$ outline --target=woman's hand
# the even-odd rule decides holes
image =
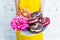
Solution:
[[[31,16],[30,12],[26,9],[20,9],[22,10],[18,10],[17,13],[18,16],[24,16],[22,17],[30,18]]]

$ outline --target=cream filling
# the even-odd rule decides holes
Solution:
[[[42,29],[37,30],[31,29],[30,28],[31,31],[40,32]]]
[[[28,23],[33,23],[37,21],[38,19],[35,20]]]

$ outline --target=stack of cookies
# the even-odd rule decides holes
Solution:
[[[43,28],[49,24],[50,23],[50,19],[47,17],[43,18],[43,17],[42,13],[37,11],[32,13],[31,14],[28,10],[24,9],[25,10],[20,10],[20,13],[17,15],[22,16],[23,16],[23,17],[28,19],[29,25],[29,26],[28,30],[33,33],[40,33],[43,29]]]
[[[30,32],[34,33],[38,33],[42,31],[43,27],[44,26],[40,23],[42,18],[43,18],[42,13],[38,12],[35,12],[31,14],[31,18],[29,19],[30,27],[29,28]]]

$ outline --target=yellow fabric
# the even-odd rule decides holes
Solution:
[[[23,35],[18,31],[16,31],[16,33],[17,37],[16,35],[17,39],[15,40],[43,40],[43,33],[35,34],[36,35],[30,36]]]
[[[39,11],[39,10],[41,6],[41,0],[20,0],[19,4],[19,8],[22,9],[26,8],[31,12]]]
[[[21,9],[27,8],[28,10],[32,12],[39,11],[41,7],[41,0],[20,0],[19,7]],[[23,35],[18,31],[16,31],[16,40],[43,40],[43,33],[42,32],[33,36],[29,36]]]

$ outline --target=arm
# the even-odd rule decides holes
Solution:
[[[16,10],[16,14],[18,14],[19,10],[19,0],[15,0],[15,4]]]
[[[41,4],[40,9],[39,11],[42,13],[41,16],[43,17],[44,12],[43,14],[44,7],[45,0],[41,0]]]

